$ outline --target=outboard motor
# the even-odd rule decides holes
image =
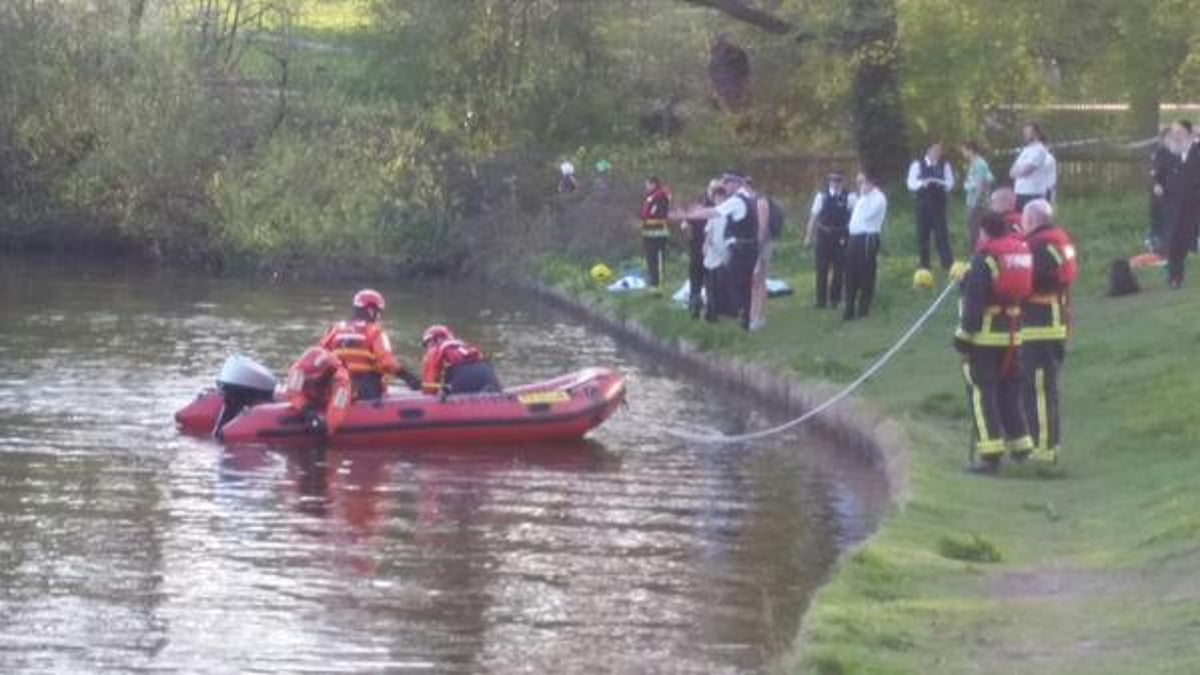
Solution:
[[[217,377],[217,387],[222,396],[223,405],[212,433],[219,438],[223,426],[246,408],[260,403],[273,401],[278,380],[267,368],[246,356],[234,355],[227,358]]]

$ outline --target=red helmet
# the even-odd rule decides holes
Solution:
[[[422,346],[428,346],[432,343],[454,338],[451,331],[446,327],[442,325],[432,325],[425,330],[422,337]]]
[[[359,308],[368,308],[373,307],[378,310],[384,310],[386,305],[384,298],[381,293],[371,289],[364,289],[359,291],[354,295],[353,302],[354,307]]]

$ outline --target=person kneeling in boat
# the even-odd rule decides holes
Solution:
[[[335,323],[318,342],[320,347],[329,351],[338,358],[348,371],[350,375],[354,400],[379,400],[386,392],[385,376],[394,375],[400,378],[413,390],[419,390],[421,385],[417,377],[405,368],[392,352],[390,341],[379,320],[386,305],[382,294],[372,289],[363,289],[356,293],[353,299],[353,313],[351,319]]]
[[[331,352],[320,347],[310,347],[289,370],[286,382],[286,394],[289,404],[303,416],[305,427],[312,433],[322,435],[334,435],[343,422],[351,397],[351,376],[340,360]]]
[[[502,388],[492,367],[487,361],[480,350],[455,338],[449,329],[441,325],[427,327],[421,342],[425,350],[422,390],[427,394],[445,396],[452,394],[487,392],[500,392]]]

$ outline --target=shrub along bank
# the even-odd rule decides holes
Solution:
[[[996,479],[965,474],[968,428],[958,357],[950,346],[956,308],[948,302],[909,346],[860,395],[905,426],[909,439],[909,498],[867,544],[847,558],[833,580],[816,597],[794,649],[780,662],[784,672],[827,673],[1060,673],[1197,672],[1200,662],[1191,639],[1200,623],[1200,588],[1190,579],[1200,555],[1200,454],[1194,452],[1200,422],[1194,414],[1200,383],[1186,367],[1199,337],[1200,284],[1169,292],[1158,271],[1142,273],[1143,293],[1122,299],[1105,298],[1107,262],[1139,251],[1146,210],[1142,196],[1063,202],[1062,219],[1079,241],[1084,269],[1075,298],[1076,333],[1069,348],[1063,405],[1066,429],[1062,465],[1049,471],[1010,466]],[[914,261],[910,209],[893,203],[881,265],[878,302],[869,319],[845,324],[836,311],[811,309],[811,256],[801,248],[794,228],[776,250],[773,273],[794,285],[797,295],[771,301],[767,328],[749,335],[728,322],[714,326],[690,320],[684,310],[668,309],[666,296],[608,296],[587,279],[585,261],[542,259],[541,276],[574,293],[598,296],[664,338],[687,338],[707,350],[750,358],[804,378],[846,383],[889,346],[933,296],[910,288]],[[672,290],[682,283],[684,262],[678,257],[669,268]]]

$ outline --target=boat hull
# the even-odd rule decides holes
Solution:
[[[255,405],[241,412],[221,428],[221,440],[230,445],[263,444],[281,446],[302,445],[328,441],[342,447],[369,446],[460,445],[532,443],[578,439],[604,422],[625,399],[625,377],[609,369],[591,368],[550,380],[494,393],[457,395],[443,401],[436,397],[410,392],[392,394],[379,401],[360,401],[352,404],[339,431],[331,437],[310,434],[297,411],[280,401]],[[224,403],[217,391],[206,392],[175,415],[180,432],[196,435],[212,435]]]

